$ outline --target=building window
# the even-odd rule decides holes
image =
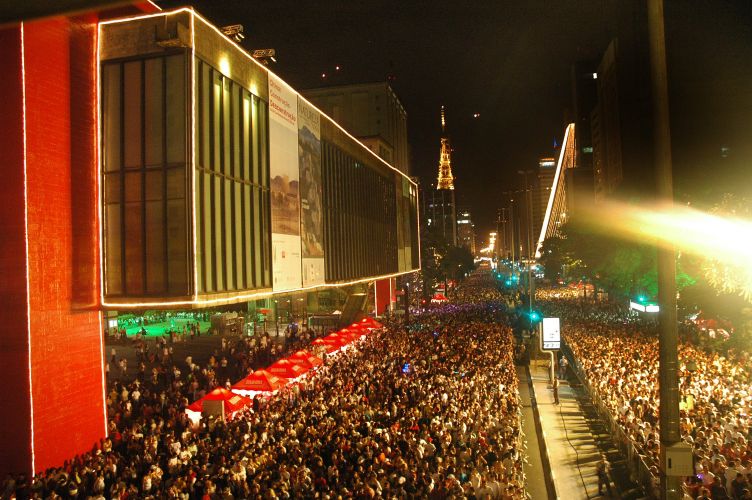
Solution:
[[[186,56],[183,52],[172,55],[121,62],[109,62],[102,65],[103,171],[105,277],[105,296],[180,296],[189,295],[186,193]]]
[[[322,165],[325,259],[325,276],[328,283],[397,272],[397,236],[394,222],[397,216],[394,179],[383,175],[354,158],[327,140],[322,140]]]
[[[271,288],[271,246],[269,224],[268,106],[266,102],[203,61],[197,59],[196,68],[198,148],[196,174],[200,182],[197,199],[198,265],[199,292],[209,293],[251,289]]]

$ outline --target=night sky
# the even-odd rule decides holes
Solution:
[[[599,59],[626,14],[623,5],[641,0],[401,1],[297,1],[207,0],[180,2],[158,2],[166,8],[190,4],[216,25],[244,24],[246,49],[276,48],[279,62],[270,68],[298,89],[348,83],[382,81],[393,76],[392,84],[407,111],[413,173],[428,182],[435,180],[438,164],[441,104],[446,105],[448,126],[453,148],[453,165],[459,206],[469,206],[481,235],[492,227],[501,192],[519,182],[516,170],[535,167],[538,157],[551,154],[554,138],[560,141],[571,104],[570,67],[576,60]],[[752,191],[752,0],[667,0],[665,10],[676,186],[678,194],[709,202],[723,190]],[[721,157],[721,147],[730,148],[726,158]]]

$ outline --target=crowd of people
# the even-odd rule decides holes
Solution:
[[[564,337],[591,388],[606,406],[657,478],[659,457],[658,339],[654,321],[646,320],[618,305],[578,300],[550,299],[545,304],[548,314],[562,318]],[[733,351],[724,355],[716,351],[700,348],[686,337],[679,347],[680,426],[682,439],[693,447],[696,473],[684,481],[685,498],[719,498],[750,499],[752,487],[752,369],[748,353]]]
[[[452,303],[412,316],[410,324],[390,323],[333,357],[314,373],[270,398],[255,397],[253,404],[228,421],[206,418],[194,425],[185,414],[186,406],[213,388],[244,376],[256,361],[271,362],[308,342],[303,337],[285,347],[255,346],[246,339],[224,343],[205,365],[199,366],[191,359],[177,360],[159,348],[151,372],[142,359],[135,374],[123,373],[108,384],[108,436],[91,451],[32,478],[8,477],[0,494],[10,498],[200,498],[450,498],[511,499],[524,498],[518,382],[512,358],[513,340],[509,327],[499,321],[504,311],[484,279],[469,279]]]

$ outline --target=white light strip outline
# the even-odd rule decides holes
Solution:
[[[191,33],[191,49],[190,54],[191,60],[190,64],[191,90],[191,155],[190,172],[192,186],[191,201],[193,260],[193,300],[197,302],[199,289],[198,276],[198,266],[197,241],[198,237],[197,232],[197,218],[196,163],[196,132],[197,122],[196,118],[197,114],[196,105],[196,82],[197,78],[196,69],[195,38],[195,17],[190,15]]]
[[[36,472],[35,455],[34,403],[32,365],[32,346],[31,323],[30,292],[30,267],[29,255],[28,206],[27,148],[26,92],[25,43],[24,23],[20,22],[20,47],[22,106],[23,174],[24,184],[24,225],[26,285],[27,332],[28,350],[28,369],[30,413],[30,438],[31,460],[31,472],[33,476]]]
[[[97,83],[97,89],[96,93],[97,99],[97,115],[98,119],[97,128],[97,201],[98,205],[97,212],[99,219],[99,253],[100,267],[99,271],[100,279],[100,303],[104,302],[104,271],[106,263],[104,248],[104,223],[102,185],[103,168],[102,161],[102,157],[99,153],[99,149],[102,144],[101,132],[100,128],[102,123],[101,118],[101,113],[102,101],[100,84],[101,78],[101,57],[100,53],[101,49],[101,25],[104,24],[100,22],[97,27],[97,59],[96,63]]]
[[[163,9],[154,2],[151,0],[147,0],[147,3],[151,4],[154,7],[159,11],[163,11]]]
[[[166,16],[173,15],[177,14],[181,12],[192,12],[192,9],[187,7],[183,7],[178,9],[169,11],[164,11],[153,13],[149,13],[130,16],[102,21],[100,21],[100,25],[118,24],[132,21],[139,20],[161,16]]]
[[[417,272],[419,270],[410,270],[406,271],[379,276],[373,276],[348,282],[326,283],[307,287],[303,287],[287,290],[254,292],[247,294],[237,295],[230,297],[222,297],[214,299],[197,299],[196,301],[188,300],[177,301],[120,303],[118,302],[104,302],[103,306],[109,308],[124,308],[134,309],[148,307],[179,306],[189,306],[193,305],[202,306],[221,304],[231,304],[251,300],[306,291],[312,291],[318,289],[335,288],[367,282],[410,274]]]
[[[103,212],[101,177],[103,169],[101,151],[102,146],[101,133],[101,108],[102,104],[101,95],[101,76],[100,49],[101,29],[98,23],[96,35],[96,56],[95,63],[96,87],[95,91],[96,121],[95,125],[96,131],[95,137],[96,173],[95,177],[96,181],[97,211],[97,235],[99,251],[99,261],[100,267],[99,272],[100,300],[103,296],[104,285],[103,281],[104,257],[102,240],[104,236],[103,225]],[[106,393],[105,358],[103,320],[102,322],[103,311],[97,310],[99,330],[98,334],[100,349],[100,363],[102,382],[102,400],[104,432],[104,436],[108,438],[108,427]]]
[[[191,8],[185,7],[170,11],[165,11],[110,20],[100,22],[100,27],[103,25],[116,24],[162,16],[174,15],[183,12],[191,13],[191,32],[192,54],[195,54],[195,26],[194,17],[197,18],[237,49],[240,53],[268,74],[277,77],[280,82],[291,90],[294,94],[320,113],[320,115],[328,120],[362,148],[383,164],[397,173],[415,187],[417,194],[419,186],[408,176],[384,160],[364,145],[330,117],[300,94],[285,81],[256,60],[235,42],[222,33],[219,29]],[[136,303],[107,302],[102,288],[102,306],[109,308],[129,308],[192,305],[209,305],[223,303],[230,304],[252,299],[323,288],[341,287],[390,277],[394,277],[421,271],[420,258],[418,258],[418,268],[382,276],[365,278],[349,282],[322,284],[286,290],[257,292],[232,297],[203,300],[198,298],[198,283],[196,283],[193,295],[194,299],[189,301],[142,302]],[[194,276],[197,281],[197,262],[194,254]],[[418,219],[418,247],[420,252],[420,223]],[[194,249],[197,236],[194,231],[193,239]],[[419,207],[415,208],[419,219]],[[196,209],[194,200],[192,210]],[[191,86],[196,86],[193,80]],[[195,136],[195,129],[191,132]]]
[[[541,258],[540,250],[544,241],[546,236],[546,232],[549,222],[557,190],[559,178],[562,170],[562,166],[565,153],[570,130],[574,130],[574,123],[570,123],[567,127],[565,133],[564,140],[563,140],[555,174],[553,181],[552,188],[550,193],[546,211],[543,222],[536,250],[536,258]]]

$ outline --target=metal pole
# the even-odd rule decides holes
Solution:
[[[661,464],[661,499],[682,499],[681,477],[667,475],[666,448],[680,441],[679,410],[677,335],[677,314],[675,276],[675,251],[669,241],[659,242],[657,250],[659,314],[659,377]],[[657,177],[657,187],[659,202],[664,209],[671,209],[673,201],[672,166],[664,25],[663,0],[647,0],[654,127],[654,159]]]
[[[511,232],[510,230],[511,242],[511,256],[512,260],[513,270],[514,272],[515,252],[515,238],[514,231],[515,233],[514,220],[514,200],[513,196],[510,200],[510,226]]]
[[[532,238],[531,231],[533,223],[532,218],[532,191],[528,192],[528,184],[527,179],[528,171],[525,171],[526,200],[527,204],[527,208],[526,213],[528,217],[527,226],[528,254],[527,264],[528,278],[529,311],[531,318],[531,324],[532,322],[532,308],[534,296],[533,294],[534,287],[532,281],[531,259],[533,254],[532,251]]]
[[[409,322],[410,320],[409,305],[410,307],[409,292],[409,283],[405,283],[404,287],[403,288],[405,303],[404,319],[406,326]]]

